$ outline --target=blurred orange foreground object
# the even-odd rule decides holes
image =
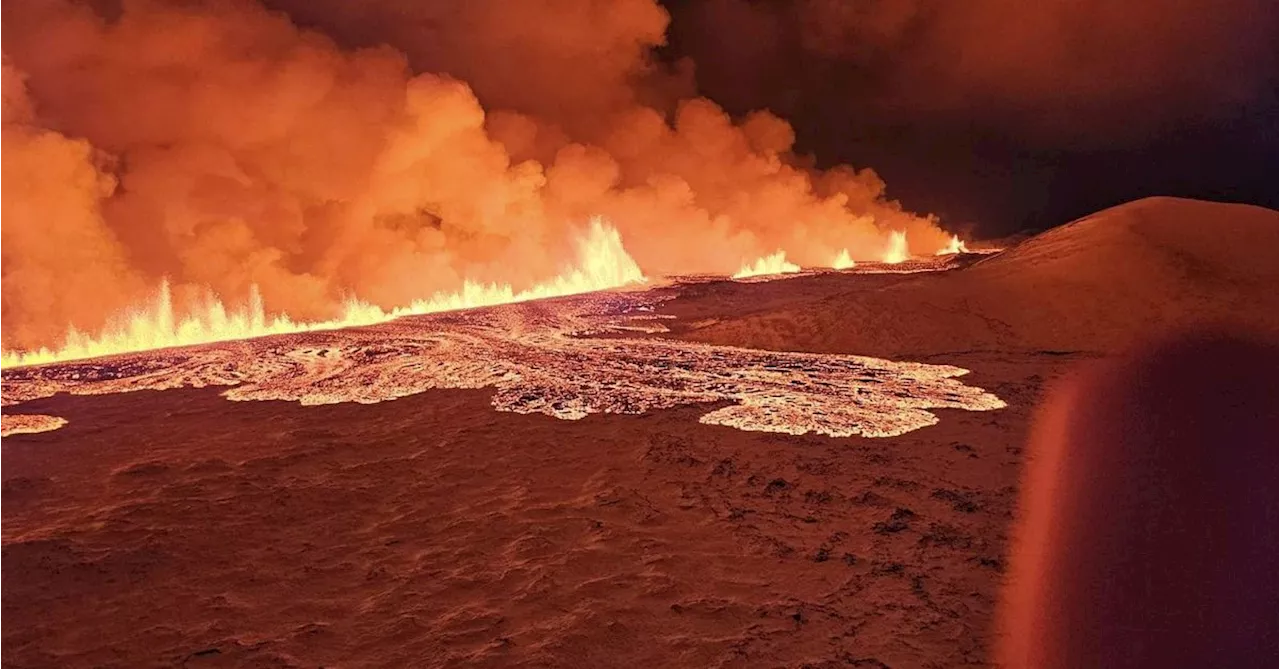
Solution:
[[[1166,340],[1123,357],[1085,366],[1050,394],[1031,432],[1019,519],[1014,532],[1010,576],[1000,605],[997,654],[1004,667],[1274,667],[1277,654],[1277,350],[1274,333],[1269,341],[1219,334],[1198,334]]]

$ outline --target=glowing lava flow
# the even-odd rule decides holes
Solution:
[[[67,420],[60,417],[38,414],[2,414],[0,418],[0,436],[8,436],[16,434],[32,434],[51,431],[59,429],[67,424]]]
[[[897,264],[906,261],[909,257],[906,235],[906,231],[895,231],[890,233],[888,246],[882,257],[882,262],[889,264]]]
[[[851,269],[856,266],[849,253],[848,249],[842,249],[833,261],[831,267],[837,270]]]
[[[800,267],[787,261],[784,252],[780,250],[774,254],[757,259],[754,263],[745,265],[731,277],[735,279],[800,272]]]
[[[59,393],[90,395],[191,387],[224,386],[224,396],[234,401],[287,400],[310,406],[350,402],[372,404],[436,389],[492,389],[492,406],[501,411],[577,420],[592,414],[639,414],[686,405],[702,405],[700,423],[773,433],[879,437],[893,436],[938,423],[934,409],[991,410],[1006,406],[997,396],[956,380],[968,370],[951,366],[882,360],[858,356],[764,351],[655,338],[619,336],[619,332],[662,329],[652,308],[671,295],[653,290],[592,293],[541,304],[505,304],[489,308],[413,317],[369,326],[211,344],[201,347],[127,354],[112,359],[4,370],[4,405],[10,406]],[[13,428],[55,429],[58,417],[4,417]]]
[[[163,283],[153,303],[116,319],[97,336],[87,336],[72,328],[61,348],[54,350],[43,349],[30,352],[2,352],[0,362],[4,368],[90,358],[116,354],[282,334],[335,329],[379,323],[404,316],[425,314],[585,293],[645,281],[643,273],[626,251],[615,228],[598,218],[593,218],[583,236],[578,241],[577,266],[561,275],[522,291],[516,291],[508,284],[481,284],[468,281],[456,292],[442,292],[390,311],[356,300],[348,301],[342,318],[318,322],[296,322],[285,316],[268,316],[255,286],[245,307],[233,310],[211,295],[202,311],[182,317],[175,313],[168,283]]]
[[[969,252],[964,242],[960,240],[958,236],[953,235],[947,247],[944,248],[936,252],[937,256],[965,253]]]

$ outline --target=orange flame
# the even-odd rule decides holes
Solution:
[[[908,244],[907,245],[906,231],[892,231],[888,241],[888,246],[882,257],[882,262],[889,264],[896,264],[901,263],[909,259]]]
[[[970,253],[963,241],[961,241],[957,235],[953,235],[948,245],[935,253],[939,256],[966,253]]]
[[[441,292],[390,311],[355,299],[347,302],[342,318],[318,322],[296,322],[284,315],[268,316],[256,286],[252,287],[246,305],[232,309],[211,294],[200,311],[181,317],[175,312],[168,283],[163,281],[153,302],[114,319],[102,332],[91,337],[72,328],[60,349],[0,353],[0,365],[7,367],[51,363],[124,353],[280,334],[368,325],[406,316],[482,307],[584,293],[646,281],[643,273],[625,249],[616,229],[598,217],[592,219],[584,235],[577,241],[577,265],[561,275],[520,292],[508,284],[482,284],[468,281],[456,292]]]
[[[800,267],[787,261],[784,251],[780,250],[775,253],[758,259],[754,263],[743,265],[739,271],[731,277],[735,279],[800,272]]]

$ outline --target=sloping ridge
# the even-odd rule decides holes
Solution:
[[[1277,329],[1277,250],[1280,234],[1277,211],[1252,206],[1160,197],[1139,200],[1107,209],[1036,236],[996,256],[960,270],[914,278],[873,290],[855,290],[776,312],[731,320],[688,334],[698,340],[787,350],[842,351],[893,357],[985,350],[1110,352],[1162,331],[1212,323],[1271,333]]]

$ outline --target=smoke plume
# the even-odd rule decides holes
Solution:
[[[795,133],[785,121],[763,110],[736,121],[712,101],[692,96],[687,69],[666,70],[650,61],[649,52],[663,41],[668,17],[653,0],[418,3],[397,14],[390,3],[375,3],[367,14],[354,13],[363,3],[283,3],[292,15],[245,0],[172,2],[131,0],[115,5],[33,0],[3,6],[3,345],[7,349],[56,344],[69,326],[91,331],[168,278],[180,303],[210,290],[228,300],[243,299],[256,284],[268,309],[300,320],[333,317],[348,296],[389,308],[469,280],[527,284],[559,273],[573,247],[571,240],[592,214],[611,218],[646,273],[735,272],[744,262],[780,249],[800,264],[825,265],[841,247],[874,258],[892,230],[906,230],[914,250],[929,254],[949,241],[933,219],[907,213],[884,196],[884,184],[873,172],[845,167],[819,172],[791,153]]]
[[[994,129],[1004,135],[1045,146],[1104,145],[1141,141],[1175,125],[1228,119],[1251,99],[1275,97],[1274,55],[1276,51],[1277,4],[1268,0],[1135,0],[1127,3],[1104,0],[974,0],[960,3],[947,0],[704,0],[688,3],[677,24],[684,49],[697,61],[705,91],[735,109],[770,103],[784,110],[823,105],[835,115],[875,115],[903,122],[921,123],[957,119],[970,129]],[[1259,72],[1271,67],[1268,84],[1259,89]]]

